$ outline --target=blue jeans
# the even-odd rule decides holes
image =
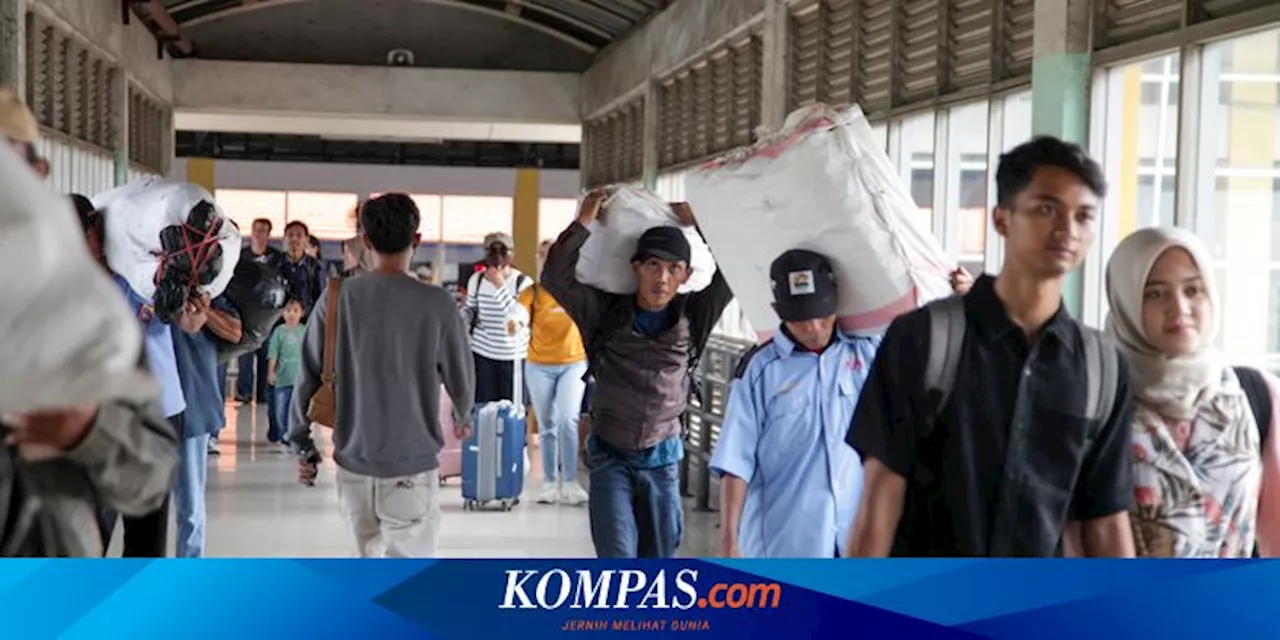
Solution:
[[[179,467],[174,489],[174,501],[177,513],[176,558],[198,558],[204,555],[206,515],[205,502],[205,491],[207,478],[209,434],[181,438]]]
[[[238,359],[238,371],[236,383],[236,392],[237,398],[253,400],[255,397],[260,400],[265,399],[265,379],[257,380],[255,366],[259,366],[264,372],[266,365],[264,361],[266,348],[264,347],[257,351],[241,355]],[[263,357],[258,356],[263,353]]]
[[[575,482],[578,465],[578,427],[580,412],[586,385],[582,378],[587,368],[586,362],[564,365],[544,365],[525,363],[525,383],[537,418],[544,480],[548,482]]]
[[[599,558],[674,557],[682,536],[683,522],[683,505],[679,488],[679,462],[652,469],[639,469],[610,455],[588,448],[587,463],[590,470],[589,513],[593,542]]]
[[[224,403],[227,398],[227,382],[229,363],[225,363],[219,364],[217,369],[218,381],[218,386],[221,397]]]
[[[288,432],[289,416],[294,387],[290,386],[287,387],[273,387],[272,392],[270,409],[274,415],[274,421],[269,425],[268,440],[273,442],[280,441],[287,441]]]

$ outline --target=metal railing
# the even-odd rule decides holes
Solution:
[[[718,508],[719,482],[710,471],[709,464],[714,447],[718,440],[729,398],[730,385],[741,358],[755,345],[751,342],[713,335],[704,351],[699,368],[694,374],[701,384],[703,401],[691,400],[685,417],[686,423],[685,455],[681,465],[681,489],[683,496],[694,498],[694,509],[708,511]]]

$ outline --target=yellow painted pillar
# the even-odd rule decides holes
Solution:
[[[216,194],[215,163],[213,159],[205,158],[189,158],[187,161],[187,181],[201,186],[208,190],[210,194]]]
[[[1140,157],[1140,150],[1142,70],[1140,64],[1133,64],[1124,70],[1122,96],[1121,135],[1119,194],[1118,229],[1117,242],[1121,240],[1141,226],[1148,226],[1144,223],[1140,225],[1139,213],[1137,209]]]
[[[541,240],[539,234],[540,190],[540,170],[535,168],[517,168],[513,213],[514,265],[522,272],[537,277],[537,249]]]

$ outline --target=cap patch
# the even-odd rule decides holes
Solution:
[[[814,278],[814,274],[812,270],[802,270],[788,273],[790,295],[794,296],[803,295],[811,295],[816,293],[816,286]]]

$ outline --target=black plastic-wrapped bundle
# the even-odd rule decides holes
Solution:
[[[156,275],[155,309],[157,316],[162,322],[171,323],[179,316],[193,290],[212,282],[222,269],[222,250],[219,244],[218,234],[224,221],[216,215],[214,205],[207,201],[201,201],[192,208],[185,225],[171,225],[161,230],[160,237],[163,253]]]
[[[242,337],[238,343],[230,343],[217,338],[216,343],[219,363],[227,362],[241,355],[255,351],[265,343],[282,314],[287,297],[287,283],[272,266],[252,260],[242,260],[237,265],[224,295],[239,312],[242,325]]]

